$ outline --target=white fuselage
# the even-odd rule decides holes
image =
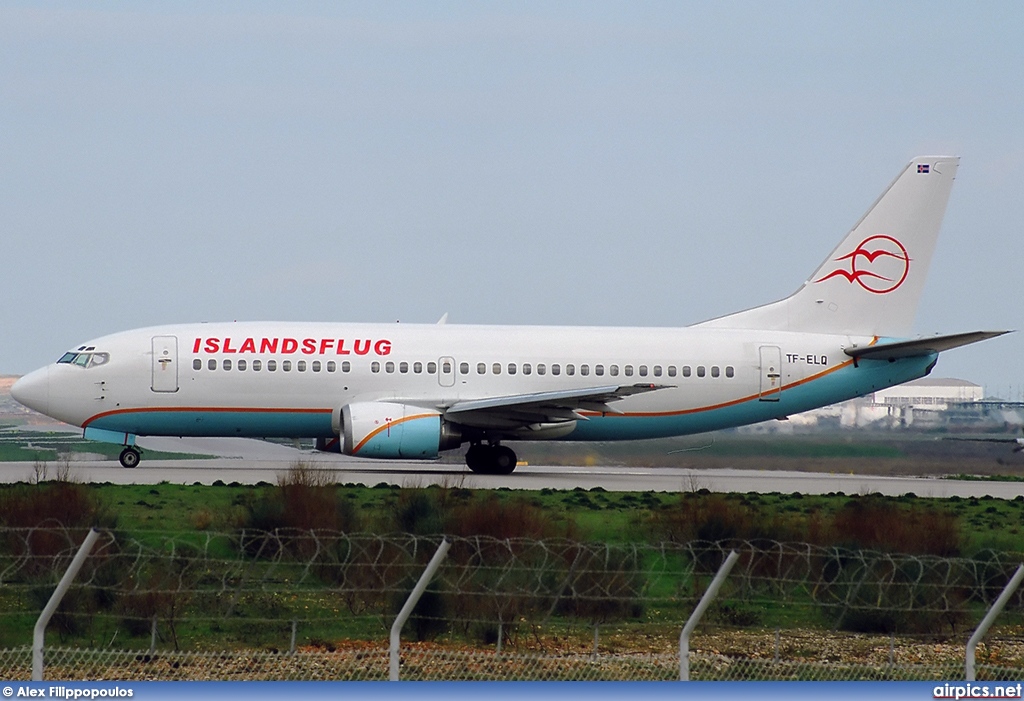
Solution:
[[[395,402],[442,411],[462,400],[611,385],[656,384],[662,388],[615,401],[615,413],[580,412],[583,418],[553,437],[575,440],[615,440],[679,435],[769,420],[854,397],[928,374],[935,357],[854,363],[843,351],[878,339],[793,332],[695,328],[634,328],[251,322],[191,324],[148,328],[106,336],[79,347],[78,352],[108,355],[101,364],[54,363],[21,381],[21,394],[45,413],[77,426],[135,435],[330,437],[338,432],[331,415],[341,406],[361,402]],[[504,437],[528,438],[529,432]]]

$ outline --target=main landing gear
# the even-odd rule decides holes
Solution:
[[[123,449],[119,457],[120,464],[125,468],[135,468],[139,463],[141,459],[141,453],[137,448],[130,446]]]
[[[508,475],[513,472],[517,464],[517,457],[515,452],[510,448],[496,444],[490,444],[472,443],[465,457],[466,463],[470,470],[478,474]]]

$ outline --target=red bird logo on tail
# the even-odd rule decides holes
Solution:
[[[899,240],[891,236],[879,234],[866,238],[851,252],[835,259],[834,262],[848,262],[848,268],[837,268],[813,282],[818,283],[834,278],[840,277],[857,284],[867,291],[877,294],[885,294],[893,291],[900,287],[907,277],[910,265],[910,258],[906,249]]]

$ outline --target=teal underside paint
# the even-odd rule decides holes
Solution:
[[[888,387],[925,376],[934,364],[937,354],[901,359],[894,362],[883,360],[861,360],[857,366],[851,365],[799,386],[784,389],[778,402],[767,402],[754,399],[735,405],[690,413],[664,416],[619,416],[591,417],[589,421],[579,421],[575,431],[560,440],[579,441],[622,440],[665,437],[698,433],[751,424],[788,416],[860,396]]]
[[[578,422],[576,430],[561,440],[596,441],[641,439],[691,434],[750,424],[787,416],[842,401],[925,376],[934,364],[937,354],[888,362],[884,360],[861,360],[858,367],[851,365],[801,385],[784,389],[778,402],[765,402],[754,399],[726,407],[662,416],[606,416]],[[87,429],[99,429],[120,434],[217,437],[333,437],[330,412],[207,410],[172,411],[153,409],[127,412],[101,417],[90,423]],[[437,416],[398,423],[391,431],[392,436],[403,427],[396,455],[392,439],[384,432],[373,438],[359,451],[359,455],[371,457],[432,457],[437,454],[439,423]]]
[[[380,432],[364,444],[356,454],[361,457],[419,459],[427,459],[437,457],[440,437],[440,416],[430,416],[405,421],[392,425],[388,430]]]
[[[240,411],[226,410],[204,411],[171,411],[153,409],[115,414],[96,419],[87,427],[140,435],[161,436],[233,437],[267,437],[304,438],[333,436],[330,412],[315,413],[288,411]]]

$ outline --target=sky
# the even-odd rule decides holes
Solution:
[[[1022,261],[1024,257],[1024,4],[1016,2],[366,2],[151,2],[0,3],[0,266],[7,303],[0,307],[0,373],[26,373],[91,338],[124,329],[168,323],[246,319],[433,322],[447,312],[451,323],[681,326],[785,297],[801,285],[910,159],[926,153],[963,157],[915,327],[917,334],[1024,328]],[[1024,399],[1024,332],[943,354],[933,376],[966,378],[1007,399]]]

